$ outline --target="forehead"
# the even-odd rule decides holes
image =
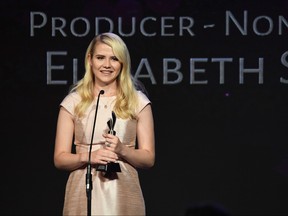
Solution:
[[[97,44],[96,42],[95,49],[95,54],[108,55],[114,55],[114,53],[112,47],[111,47],[108,45],[104,43],[98,42]]]

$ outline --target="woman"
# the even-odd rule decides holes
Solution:
[[[72,89],[61,103],[58,119],[55,144],[54,163],[57,168],[71,171],[67,182],[63,212],[64,215],[87,215],[86,170],[89,154],[90,143],[92,143],[91,159],[92,171],[92,192],[91,209],[92,215],[145,215],[145,204],[136,168],[149,168],[154,165],[155,157],[153,116],[150,101],[141,91],[137,91],[133,83],[130,68],[130,57],[127,47],[120,37],[112,33],[103,33],[94,38],[89,45],[85,57],[85,75]],[[121,171],[107,176],[105,172],[96,170],[97,166],[116,162],[120,164]],[[114,130],[117,134],[108,133],[109,128],[107,122],[111,117],[112,110],[116,115]],[[94,117],[97,113],[95,131],[92,137]],[[71,150],[73,141],[76,147],[76,153]],[[96,111],[98,95],[99,97],[99,104],[97,112]],[[100,90],[104,90],[104,94],[100,94]]]

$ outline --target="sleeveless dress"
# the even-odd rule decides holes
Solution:
[[[105,172],[97,171],[95,167],[92,167],[92,170],[91,215],[145,215],[145,204],[137,171],[135,167],[123,160],[119,159],[118,163],[120,164],[121,172],[113,173],[113,177],[105,176]],[[91,141],[97,98],[96,97],[85,113],[84,117],[80,119],[73,115],[75,106],[80,102],[80,96],[75,92],[67,95],[59,106],[63,107],[74,116],[75,136],[74,139],[75,149],[77,153],[84,152],[88,152]],[[87,215],[86,175],[88,169],[85,167],[72,171],[69,176],[66,186],[63,211],[63,215]],[[108,97],[100,96],[98,108],[97,117],[93,140],[92,151],[102,148],[105,142],[102,134],[108,132],[108,127],[107,122],[112,116],[112,111],[116,96]],[[121,142],[131,148],[135,148],[136,144],[136,132],[137,120],[118,119],[117,117],[114,129]],[[151,102],[141,91],[138,91],[139,105],[137,115],[147,105]]]

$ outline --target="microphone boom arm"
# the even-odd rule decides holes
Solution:
[[[91,165],[91,155],[93,140],[94,136],[94,132],[95,128],[97,115],[99,103],[100,95],[103,94],[104,94],[104,90],[101,90],[98,95],[95,111],[95,114],[94,119],[92,132],[90,145],[89,148],[89,153],[87,166],[86,181],[86,186],[87,204],[87,208],[88,216],[92,215],[91,214],[91,192],[93,188],[92,186],[92,182]]]

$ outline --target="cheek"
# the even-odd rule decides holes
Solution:
[[[114,68],[116,70],[118,71],[116,72],[120,72],[121,68],[121,64],[117,63],[115,63]]]
[[[99,69],[99,63],[95,61],[91,62],[93,61],[90,62],[91,68],[97,69],[98,67]]]

